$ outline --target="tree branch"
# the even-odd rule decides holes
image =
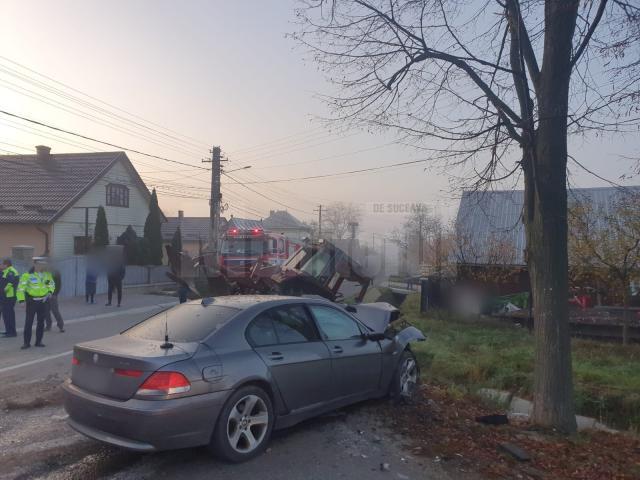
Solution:
[[[580,58],[586,48],[600,21],[604,13],[608,0],[601,0],[597,11],[594,19],[577,50],[570,62],[570,66],[572,69]]]

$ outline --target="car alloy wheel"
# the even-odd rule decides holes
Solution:
[[[269,427],[269,411],[264,401],[257,395],[250,394],[241,398],[232,408],[227,419],[227,439],[231,448],[237,452],[243,454],[247,454],[252,452],[261,445],[265,438]]]
[[[405,399],[411,399],[415,392],[418,379],[418,368],[414,355],[407,355],[402,362],[400,373],[400,396]]]

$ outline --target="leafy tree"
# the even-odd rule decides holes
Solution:
[[[154,188],[151,195],[149,207],[149,212],[144,225],[144,236],[145,242],[142,246],[145,250],[144,258],[149,265],[161,265],[163,257],[161,225],[162,221],[161,214],[158,203],[157,194]]]
[[[630,282],[640,275],[640,197],[637,192],[625,192],[608,210],[603,205],[595,206],[591,203],[580,199],[569,209],[569,242],[570,264],[577,273],[585,276],[596,277],[600,282],[611,285],[622,293],[623,309],[623,343],[628,344],[628,336],[630,296]]]
[[[635,102],[640,94],[640,5],[627,0],[501,0],[306,0],[297,13],[301,29],[295,36],[337,86],[337,94],[324,97],[338,120],[350,126],[396,130],[405,140],[417,142],[432,161],[466,175],[466,185],[480,189],[520,174],[526,191],[523,217],[527,240],[526,255],[533,292],[536,341],[533,422],[565,431],[576,431],[568,316],[567,187],[568,135],[635,131],[640,122]]]
[[[109,238],[108,225],[105,210],[103,206],[100,206],[97,211],[96,221],[95,225],[94,234],[94,246],[99,248],[109,245]]]
[[[125,231],[117,238],[116,243],[124,247],[124,254],[126,265],[136,265],[143,264],[138,257],[138,246],[139,238],[131,225],[129,225]]]
[[[178,226],[172,238],[171,242],[172,248],[173,248],[175,252],[182,252],[182,236],[180,227]]]
[[[362,217],[362,213],[356,205],[352,203],[340,202],[334,202],[328,206],[323,214],[323,224],[322,226],[323,234],[339,240],[345,238],[350,228],[350,224],[355,223],[359,223]]]

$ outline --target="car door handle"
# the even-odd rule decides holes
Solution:
[[[283,360],[284,358],[283,354],[279,352],[272,352],[269,356],[268,358],[271,360]]]
[[[343,353],[343,348],[341,346],[337,346],[337,345],[333,347],[333,352],[336,353]]]

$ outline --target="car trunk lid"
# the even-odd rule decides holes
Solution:
[[[143,383],[152,373],[169,364],[190,358],[195,352],[198,347],[198,343],[174,343],[173,348],[167,349],[160,348],[163,342],[159,341],[142,339],[121,335],[79,344],[74,347],[74,358],[71,379],[72,383],[82,389],[97,394],[124,401],[132,397]]]

